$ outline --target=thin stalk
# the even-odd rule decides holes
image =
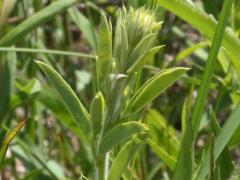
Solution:
[[[6,47],[0,47],[0,52],[20,52],[27,53],[46,54],[50,54],[66,56],[74,56],[90,59],[95,59],[96,57],[96,56],[89,54],[74,52],[64,51],[58,50],[42,49],[23,48]]]
[[[204,70],[203,79],[200,85],[200,87],[196,101],[196,103],[193,110],[192,123],[193,123],[194,137],[196,137],[198,133],[201,117],[204,108],[211,82],[217,58],[218,53],[224,36],[224,33],[227,22],[231,9],[233,1],[234,0],[225,0],[224,3],[223,9],[220,16],[220,20],[216,28],[214,36],[212,42],[212,44],[205,69]]]

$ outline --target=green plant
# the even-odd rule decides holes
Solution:
[[[108,178],[108,171],[110,164],[110,159],[116,159],[112,163],[109,174],[109,179],[119,179],[127,165],[134,156],[137,147],[144,142],[147,136],[148,127],[139,121],[142,109],[174,82],[188,69],[184,68],[177,68],[167,69],[158,73],[139,88],[136,83],[144,64],[151,61],[154,55],[161,47],[154,47],[161,23],[156,22],[154,13],[144,8],[138,10],[130,9],[129,12],[124,8],[118,12],[117,27],[116,25],[114,47],[112,44],[112,26],[102,12],[99,36],[98,55],[96,60],[97,88],[99,92],[92,101],[90,115],[81,104],[70,88],[53,69],[45,64],[38,62],[39,67],[42,69],[58,92],[60,96],[81,129],[84,136],[89,145],[92,150],[93,159],[97,170],[96,179],[104,179]],[[122,147],[116,158],[114,158],[113,150],[121,144],[126,143],[129,139],[130,141],[127,145]]]

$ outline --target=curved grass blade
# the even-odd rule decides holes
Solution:
[[[101,153],[105,153],[112,149],[113,148],[129,139],[132,135],[148,131],[148,127],[144,124],[137,122],[126,122],[128,123],[124,123],[116,125],[116,126],[109,130],[103,138],[99,145],[99,152]]]
[[[3,161],[9,145],[11,142],[15,137],[21,129],[25,123],[27,121],[23,120],[20,120],[22,121],[19,121],[17,125],[14,129],[10,130],[10,131],[6,136],[1,146],[0,153],[0,163],[1,165]]]
[[[47,76],[49,80],[61,98],[68,110],[72,116],[74,118],[75,122],[85,134],[86,135],[89,133],[90,129],[90,121],[89,114],[81,103],[76,95],[71,88],[67,83],[53,68],[43,62],[37,61],[36,62],[39,67]]]
[[[33,15],[21,23],[15,28],[4,36],[0,41],[0,46],[10,46],[18,42],[30,32],[37,27],[42,24],[46,22],[52,18],[56,15],[75,4],[78,1],[76,0],[61,0],[54,2],[47,7]]]

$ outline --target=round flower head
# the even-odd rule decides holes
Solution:
[[[147,51],[154,46],[154,45],[162,23],[157,21],[155,12],[154,12],[149,9],[143,8],[136,9],[131,8],[127,11],[124,6],[118,13],[117,17],[117,21],[115,34],[114,51],[115,59],[118,61],[120,69],[124,70],[130,66],[133,62],[132,61],[137,59],[141,54]],[[142,46],[143,51],[136,55],[136,47]],[[134,59],[131,59],[131,55],[135,50],[135,54]]]

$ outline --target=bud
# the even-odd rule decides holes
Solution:
[[[161,27],[161,22],[156,21],[156,13],[150,9],[142,8],[136,9],[131,8],[127,11],[124,6],[118,13],[117,17],[117,21],[115,33],[114,50],[114,57],[116,61],[119,70],[124,72],[138,59],[140,55],[146,52],[150,49],[155,45],[157,36]]]

